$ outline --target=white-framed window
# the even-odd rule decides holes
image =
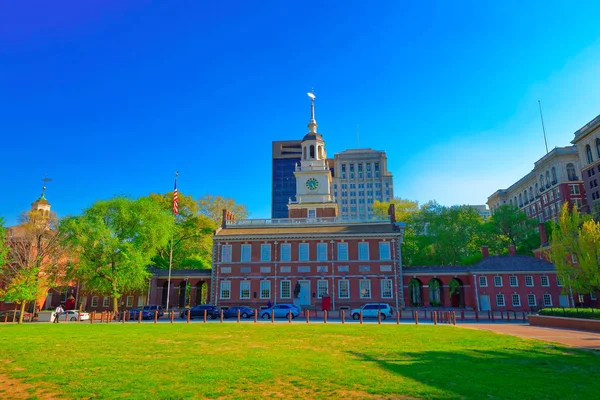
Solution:
[[[537,306],[536,305],[536,298],[534,294],[528,294],[527,296],[528,306],[533,307]]]
[[[311,272],[311,267],[309,266],[298,266],[297,269],[299,273],[307,273]]]
[[[584,301],[584,295],[582,294],[578,294],[578,301],[579,303],[583,303]]]
[[[142,296],[138,296],[137,308],[138,307],[142,307],[144,304],[144,297]],[[84,308],[83,306],[82,308]]]
[[[291,297],[291,281],[287,280],[282,280],[280,286],[280,298],[285,299],[290,299]]]
[[[556,281],[557,287],[562,287],[562,284],[558,275],[556,277]]]
[[[320,298],[328,296],[328,281],[326,280],[318,280],[317,283],[317,297]]]
[[[349,289],[349,281],[346,279],[341,279],[339,280],[338,281],[338,298],[341,299],[348,299],[350,298]]]
[[[224,274],[230,274],[231,272],[231,267],[221,267],[221,273]]]
[[[518,294],[512,294],[511,299],[512,297],[512,306],[515,307],[520,307],[521,305],[520,299],[520,295]]]
[[[380,242],[379,244],[380,260],[391,260],[390,242]]]
[[[549,280],[547,276],[542,276],[540,277],[541,281],[541,286],[546,287],[550,286],[549,284]]]
[[[547,294],[543,294],[543,298],[544,306],[547,307],[551,307],[552,305],[552,299],[551,295],[546,293]]]
[[[103,298],[103,302],[102,307],[105,308],[110,306],[110,297],[108,296],[104,296]]]
[[[328,266],[317,266],[317,272],[320,273],[327,273],[328,271]]]
[[[301,243],[299,244],[298,261],[309,261],[309,243]]]
[[[360,266],[359,267],[359,271],[362,272],[370,272],[371,268],[370,265],[362,265]]]
[[[488,286],[487,277],[485,276],[479,276],[479,283],[480,287],[486,287]]]
[[[271,261],[271,245],[269,244],[261,244],[261,261]]]
[[[126,307],[133,307],[134,301],[134,296],[127,296],[126,301]]]
[[[271,281],[269,280],[264,280],[260,281],[260,298],[263,299],[269,299],[271,296]]]
[[[240,261],[243,262],[250,262],[251,260],[251,244],[242,244],[241,247],[241,256]]]
[[[240,281],[240,299],[250,299],[250,296],[251,282],[247,280],[243,280],[245,281]]]
[[[230,245],[223,245],[221,248],[221,262],[231,262],[232,258],[232,246]]]
[[[263,273],[271,273],[271,267],[261,266],[260,268],[260,272]]]
[[[358,259],[361,260],[369,260],[369,243],[367,242],[359,242],[358,245]]]
[[[338,272],[349,272],[349,266],[338,266],[337,268]]]
[[[348,259],[348,243],[344,242],[345,243],[337,243],[337,260],[340,261],[347,261]]]
[[[283,273],[291,273],[291,266],[284,266],[280,267],[280,272]]]
[[[220,286],[220,298],[223,299],[230,299],[231,295],[231,281],[221,281]]]
[[[98,300],[99,300],[98,296],[93,296],[91,300],[91,307],[98,307]]]
[[[528,287],[533,287],[534,285],[534,281],[532,276],[525,276],[525,285]]]
[[[364,280],[364,279],[359,281],[360,297],[361,298],[371,298],[371,281],[369,280]]]
[[[392,266],[390,265],[381,265],[380,268],[380,272],[391,272],[392,270]]]
[[[281,244],[280,251],[281,252],[280,256],[280,260],[283,261],[291,261],[291,244],[287,243],[283,243],[285,244]]]
[[[317,243],[317,260],[320,261],[327,261],[327,243]]]
[[[503,286],[502,277],[500,276],[495,276],[494,279],[494,286],[497,287],[501,287]]]
[[[510,276],[509,278],[509,282],[511,287],[518,287],[518,281],[516,276]]]
[[[384,279],[382,280],[381,281],[381,297],[386,299],[390,299],[393,297],[392,292],[392,280],[390,279]]]
[[[496,302],[497,306],[501,307],[505,306],[504,295],[502,294],[497,294],[496,297]]]
[[[595,292],[591,292],[590,295],[590,300],[595,301],[597,300],[596,295],[596,293]]]

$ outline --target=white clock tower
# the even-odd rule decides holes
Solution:
[[[324,142],[322,137],[317,131],[317,125],[314,114],[314,101],[315,97],[313,93],[307,93],[311,99],[311,118],[308,125],[309,131],[304,137],[302,143],[302,154],[300,166],[296,165],[296,169],[294,173],[296,180],[296,196],[295,201],[289,200],[288,209],[290,218],[311,218],[336,217],[338,213],[337,204],[332,196],[331,187],[332,177],[328,166]]]

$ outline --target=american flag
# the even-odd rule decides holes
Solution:
[[[173,202],[173,212],[176,216],[178,213],[178,199],[177,180],[177,174],[176,176],[174,185]]]

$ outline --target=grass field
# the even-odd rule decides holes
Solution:
[[[0,326],[2,349],[0,356],[0,398],[18,398],[18,390],[24,390],[33,398],[215,398],[389,398],[550,399],[593,399],[600,393],[600,356],[592,352],[567,349],[542,342],[449,326],[304,324],[147,324],[138,325],[105,324],[37,324]]]

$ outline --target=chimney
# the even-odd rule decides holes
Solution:
[[[516,254],[516,249],[514,245],[510,245],[508,248],[509,255],[511,256],[515,256]]]
[[[391,218],[391,220],[392,224],[396,222],[395,209],[395,205],[392,203],[391,203],[388,208],[388,214]]]
[[[482,257],[485,258],[489,256],[489,250],[488,246],[481,246],[481,249]]]
[[[548,241],[546,228],[544,223],[540,223],[539,222],[538,227],[540,238],[540,243],[542,247],[546,246],[548,245]]]

